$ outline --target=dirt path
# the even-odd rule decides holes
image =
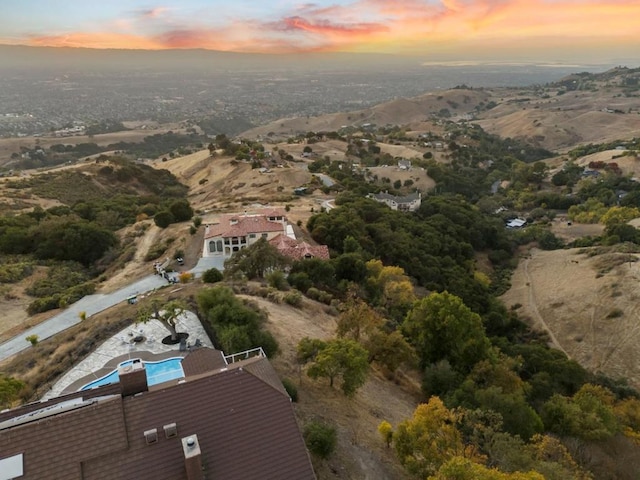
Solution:
[[[526,277],[529,294],[529,305],[537,323],[539,323],[547,333],[554,347],[555,348],[561,350],[569,358],[571,358],[570,354],[564,349],[545,320],[539,312],[536,297],[534,284],[531,279],[528,268],[530,257],[530,254],[525,260],[523,265],[525,277]]]
[[[517,310],[523,320],[548,333],[551,344],[590,371],[597,373],[601,372],[615,379],[624,377],[635,389],[640,387],[640,284],[640,261],[630,261],[639,256],[593,249],[573,249],[550,251],[534,249],[522,260],[512,277],[512,287],[502,298],[507,307],[521,305]]]

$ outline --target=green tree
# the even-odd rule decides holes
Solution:
[[[172,224],[175,220],[172,213],[168,210],[164,210],[159,212],[154,215],[154,222],[157,226],[161,228],[165,228]]]
[[[0,375],[0,408],[10,408],[19,398],[21,393],[25,387],[25,383],[15,378]]]
[[[223,275],[221,271],[216,268],[212,268],[207,270],[203,273],[202,278],[203,282],[208,283],[215,283],[219,282],[223,280]]]
[[[163,304],[157,299],[153,299],[148,302],[139,305],[136,315],[136,322],[145,323],[154,319],[158,320],[170,333],[172,342],[177,343],[179,339],[176,329],[176,325],[179,318],[186,310],[186,305],[180,300],[172,300]]]
[[[320,377],[328,378],[330,386],[333,386],[336,379],[341,379],[341,389],[345,395],[352,396],[365,383],[369,367],[367,351],[355,341],[347,339],[335,339],[327,342],[316,354],[307,370],[307,374],[312,378],[316,379]]]
[[[337,434],[334,427],[318,421],[310,421],[304,428],[303,433],[303,437],[310,452],[323,459],[327,459],[334,451],[337,443]]]
[[[169,209],[173,217],[175,222],[179,222],[191,220],[194,213],[192,208],[187,200],[180,199],[175,201],[171,204]]]
[[[546,428],[557,434],[574,436],[586,440],[602,440],[612,437],[620,428],[614,409],[614,398],[610,391],[603,387],[585,383],[571,399],[557,394],[544,404],[542,411],[542,417]]]
[[[434,293],[416,303],[405,319],[402,328],[405,335],[417,351],[422,369],[445,358],[456,371],[467,372],[479,361],[487,357],[490,353],[490,343],[485,333],[480,316],[469,309],[460,298],[445,291],[441,293]]]
[[[249,279],[260,278],[264,278],[265,274],[273,270],[282,270],[286,268],[290,261],[285,257],[272,245],[265,238],[261,238],[250,246],[241,250],[225,261],[224,276],[230,278],[236,278],[244,276]]]

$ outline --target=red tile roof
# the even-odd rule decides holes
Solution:
[[[296,422],[291,402],[283,390],[268,360],[263,357],[254,357],[204,374],[188,376],[184,383],[167,384],[133,396],[112,395],[77,406],[74,410],[51,412],[40,419],[32,418],[21,424],[0,424],[0,457],[5,458],[22,452],[24,461],[24,480],[93,479],[111,480],[130,479],[187,480],[181,439],[190,435],[197,435],[205,478],[232,480],[236,479],[311,480],[315,478],[307,452]],[[39,407],[64,406],[63,401],[72,398],[86,398],[113,391],[113,384],[40,403]],[[143,432],[157,429],[157,442],[148,445]],[[178,436],[167,438],[163,427],[175,423]],[[194,351],[194,366],[201,366],[208,354]],[[25,410],[19,408],[10,412],[9,422],[18,420]]]
[[[245,236],[251,234],[256,234],[274,232],[285,232],[285,223],[278,221],[270,221],[264,214],[259,215],[226,215],[220,218],[219,223],[209,225],[205,234],[205,238],[210,238],[221,237],[225,238]]]
[[[313,246],[306,242],[300,242],[282,234],[275,237],[269,242],[274,246],[284,255],[295,260],[298,260],[306,258],[318,258],[326,260],[330,258],[328,247],[324,245]]]

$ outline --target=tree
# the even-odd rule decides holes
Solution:
[[[428,480],[545,480],[545,476],[533,471],[526,473],[518,472],[508,473],[502,472],[494,468],[490,468],[478,463],[476,463],[467,458],[456,456],[447,461],[437,472],[435,475],[428,477]]]
[[[386,421],[382,421],[378,426],[377,429],[379,433],[385,442],[388,448],[393,440],[393,429],[390,423]]]
[[[177,343],[179,340],[179,335],[176,329],[176,325],[179,318],[186,310],[186,305],[180,300],[172,300],[162,305],[158,299],[151,299],[153,300],[139,306],[136,316],[136,322],[145,323],[153,319],[158,320],[170,333],[172,343]]]
[[[303,437],[308,448],[311,453],[323,459],[327,458],[334,452],[337,442],[337,436],[335,428],[318,421],[313,421],[304,426]]]
[[[333,387],[335,380],[339,378],[342,380],[341,389],[345,395],[352,396],[365,383],[369,367],[367,351],[355,341],[346,339],[335,339],[327,342],[319,350],[313,359],[311,364],[308,368],[307,372],[310,377],[316,379],[320,377],[328,378],[330,386]]]
[[[485,333],[480,316],[469,309],[460,298],[445,291],[441,293],[433,293],[429,296],[419,301],[409,313],[402,326],[403,332],[417,351],[422,369],[431,364],[446,359],[456,371],[467,372],[478,362],[490,354],[490,343]]]
[[[586,440],[602,440],[612,437],[620,428],[614,411],[613,394],[603,387],[585,383],[571,399],[557,394],[544,404],[542,411],[542,416],[545,426],[551,431],[560,435],[570,435]]]
[[[202,276],[202,280],[206,283],[216,283],[222,280],[223,280],[223,275],[221,271],[214,267],[205,271]]]
[[[393,436],[394,445],[399,461],[406,469],[410,473],[418,478],[426,478],[430,475],[434,475],[442,465],[452,458],[458,456],[470,458],[479,458],[473,447],[464,445],[460,431],[456,427],[457,419],[455,413],[446,408],[442,401],[437,397],[431,397],[428,403],[419,405],[414,412],[413,416],[399,424]]]
[[[384,322],[383,318],[367,304],[360,300],[356,299],[348,304],[348,307],[338,316],[336,334],[340,338],[349,338],[357,342],[364,340],[364,337],[369,335],[376,329],[382,326]]]
[[[180,199],[173,202],[170,206],[170,211],[173,216],[175,222],[188,221],[193,217],[194,213],[192,208],[187,200]]]
[[[21,393],[25,387],[25,383],[17,379],[0,375],[0,408],[2,409],[11,407],[15,401],[17,401]]]
[[[229,278],[234,278],[244,276],[249,279],[259,278],[263,278],[266,273],[275,270],[284,270],[290,261],[285,257],[272,245],[265,238],[261,238],[250,246],[234,253],[232,257],[226,260],[224,266],[224,275]]]
[[[174,222],[174,218],[172,213],[168,210],[164,210],[159,212],[154,215],[154,222],[157,226],[161,228],[165,228]]]

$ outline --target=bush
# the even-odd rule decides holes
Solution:
[[[152,246],[148,251],[144,258],[144,261],[150,261],[158,259],[167,249],[167,245],[164,243],[159,243]]]
[[[284,299],[285,303],[295,307],[299,307],[302,303],[302,297],[301,293],[295,290],[285,294]]]
[[[293,402],[297,402],[298,400],[298,393],[296,385],[289,379],[285,377],[282,381],[283,386]]]
[[[266,279],[269,285],[274,288],[278,290],[286,290],[288,286],[284,273],[280,270],[276,270],[271,272],[266,275]]]
[[[181,272],[179,276],[179,280],[181,284],[189,283],[193,278],[193,273],[187,272]]]
[[[221,271],[215,268],[212,268],[207,270],[203,273],[202,278],[203,282],[208,283],[215,283],[219,282],[223,280],[223,275]]]
[[[165,210],[159,212],[154,215],[154,222],[157,226],[161,228],[167,228],[170,224],[174,223],[174,215],[170,212]]]
[[[328,305],[331,304],[333,297],[330,293],[318,289],[314,287],[312,287],[307,290],[306,295],[312,299]]]
[[[288,276],[287,281],[290,285],[296,288],[300,291],[306,293],[313,285],[313,283],[306,272],[299,272],[297,273],[292,273]]]
[[[26,340],[31,343],[32,346],[36,346],[39,340],[39,339],[38,335],[33,334],[26,337]]]
[[[337,436],[335,428],[318,421],[312,421],[305,426],[303,436],[308,449],[313,454],[323,459],[327,458],[332,454],[335,449],[337,441]]]

